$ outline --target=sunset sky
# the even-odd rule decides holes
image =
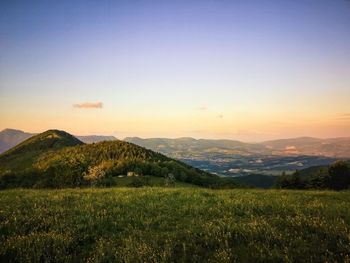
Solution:
[[[266,0],[138,1],[32,1],[2,0],[0,4],[0,129],[14,128],[36,133],[52,128],[65,130],[74,134],[105,134],[123,138],[127,136],[156,137],[226,138],[253,141],[301,136],[328,137],[350,136],[350,0]]]

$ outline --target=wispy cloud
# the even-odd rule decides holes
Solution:
[[[225,116],[223,114],[219,114],[218,113],[217,118],[221,119]]]
[[[343,114],[338,114],[336,118],[336,119],[343,120],[350,120],[350,113],[341,113]]]
[[[74,109],[75,108],[86,109],[98,109],[103,107],[103,103],[101,102],[86,102],[78,104],[73,104]]]
[[[208,109],[208,107],[204,106],[200,107],[199,106],[198,110],[203,111],[209,110]]]

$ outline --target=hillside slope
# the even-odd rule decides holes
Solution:
[[[29,169],[33,168],[33,165],[39,156],[43,154],[47,154],[50,152],[55,151],[68,146],[74,146],[84,144],[82,142],[73,136],[63,131],[57,130],[48,130],[48,131],[31,137],[23,142],[0,155],[0,174],[6,171],[17,172],[25,169]]]
[[[50,130],[29,139],[0,156],[0,176],[2,173],[2,187],[13,187],[17,186],[28,187],[56,187],[79,186],[93,183],[103,184],[111,184],[110,178],[121,175],[125,175],[129,172],[140,175],[148,175],[162,177],[174,177],[176,180],[202,186],[215,187],[226,185],[232,186],[237,184],[230,180],[222,179],[214,175],[205,172],[142,147],[123,141],[107,141],[94,144],[84,144],[73,136],[65,132],[54,130]]]
[[[0,154],[14,147],[31,137],[37,135],[36,133],[30,133],[19,130],[13,129],[5,129],[1,131],[0,132]],[[77,138],[81,141],[85,143],[95,143],[103,141],[110,141],[117,140],[114,136],[94,135],[86,135],[84,136],[74,136]]]

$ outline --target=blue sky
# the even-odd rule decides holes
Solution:
[[[57,128],[80,134],[96,133],[113,134],[117,136],[168,137],[189,136],[205,138],[234,138],[248,141],[307,135],[321,137],[350,136],[350,105],[350,1],[343,0],[257,1],[213,1],[0,1],[0,128],[10,127],[33,131]],[[86,103],[103,105],[101,107],[74,107]]]

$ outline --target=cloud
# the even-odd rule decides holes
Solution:
[[[216,113],[211,110],[206,106],[200,106],[202,107],[198,107],[197,110],[202,111],[207,113],[211,113],[213,117],[214,114],[216,114],[216,118],[223,119],[224,117],[225,116],[221,113]]]
[[[338,114],[336,118],[336,119],[343,120],[350,120],[350,113],[344,113],[342,114]]]
[[[208,109],[208,107],[204,106],[200,107],[199,106],[198,110],[203,111],[209,110]]]
[[[269,133],[253,130],[237,130],[237,131],[233,133],[233,135],[240,136],[265,136],[278,135],[275,133]]]
[[[102,102],[86,102],[78,104],[73,104],[74,109],[75,108],[86,109],[98,109],[103,107],[103,106]]]

